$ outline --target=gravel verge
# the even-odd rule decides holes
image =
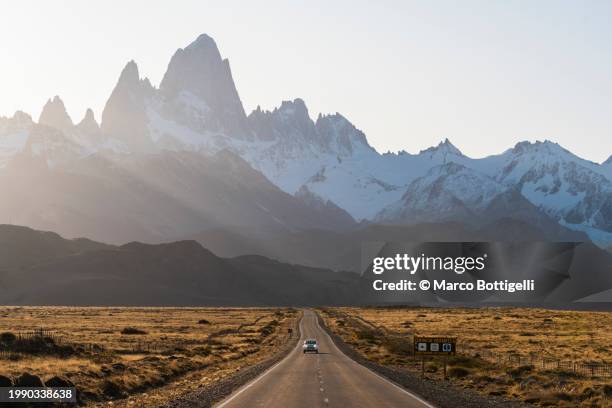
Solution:
[[[365,358],[342,340],[339,336],[330,330],[317,312],[318,323],[341,351],[354,361],[419,396],[434,406],[441,408],[495,408],[499,407],[506,408],[521,408],[531,406],[515,401],[511,401],[498,397],[485,397],[473,391],[461,389],[453,386],[449,382],[437,380],[425,379],[411,372],[381,365],[371,361]]]
[[[255,365],[243,369],[228,377],[214,383],[203,386],[176,399],[163,404],[158,408],[207,408],[229,396],[234,391],[253,380],[287,356],[295,347],[301,335],[299,327],[300,316],[292,331],[289,341],[275,354],[271,357]]]

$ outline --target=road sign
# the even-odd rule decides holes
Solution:
[[[456,343],[457,339],[454,337],[432,337],[414,336],[414,347],[415,355],[456,355]]]

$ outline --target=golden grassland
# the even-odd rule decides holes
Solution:
[[[599,365],[607,364],[612,370],[612,312],[598,312],[566,311],[522,308],[470,308],[454,309],[430,308],[331,308],[322,310],[326,324],[365,357],[380,364],[421,372],[421,359],[413,356],[412,336],[456,336],[458,340],[458,356],[448,358],[448,380],[457,386],[474,390],[482,394],[500,396],[525,402],[538,406],[581,407],[612,407],[612,377],[601,374],[593,376],[588,372],[576,372],[572,362],[583,368],[591,363]],[[443,381],[443,358],[427,358],[425,364],[426,376]]]
[[[83,308],[61,307],[0,307],[0,351],[0,375],[14,379],[26,372],[39,377],[44,382],[55,375],[73,383],[78,389],[82,404],[103,406],[113,399],[113,406],[154,406],[202,385],[212,383],[274,354],[286,341],[300,312],[292,309],[216,308]],[[10,335],[2,337],[2,333],[22,334],[21,343]]]

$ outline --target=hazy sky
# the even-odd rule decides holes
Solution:
[[[313,118],[319,113],[340,112],[366,133],[370,142],[380,151],[404,149],[415,153],[447,137],[466,154],[477,157],[500,152],[522,140],[551,139],[588,159],[600,162],[612,153],[612,1],[428,1],[335,1],[106,1],[4,1],[0,15],[0,115],[12,115],[16,109],[25,110],[37,118],[46,99],[59,93],[74,121],[81,119],[87,106],[93,108],[98,118],[125,62],[134,58],[142,74],[158,85],[173,52],[205,32],[215,38],[223,56],[229,58],[238,90],[247,112],[259,105],[270,110],[285,99],[304,98]]]

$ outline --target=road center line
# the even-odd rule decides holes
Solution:
[[[331,337],[327,332],[328,331],[323,330],[319,324],[319,316],[315,311],[316,321],[316,325],[327,337],[332,345],[345,357],[350,361],[356,365],[368,371],[380,379],[389,384],[420,402],[424,405],[429,408],[436,408],[435,406],[424,400],[420,397],[405,389],[399,385],[388,379],[380,375],[374,371],[369,368],[358,363],[349,357],[337,347]]]

